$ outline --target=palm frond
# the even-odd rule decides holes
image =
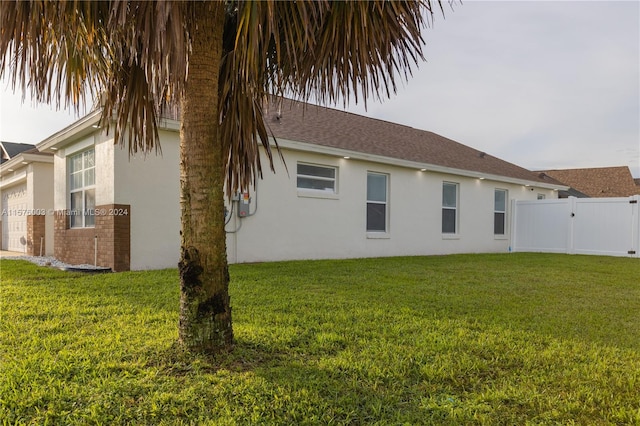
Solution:
[[[413,69],[423,57],[422,47],[424,43],[421,33],[432,13],[431,2],[407,1],[386,1],[368,2],[351,1],[331,3],[329,8],[323,12],[322,20],[314,31],[313,45],[298,47],[304,54],[297,60],[298,72],[290,89],[305,99],[313,96],[322,103],[335,103],[341,98],[346,105],[352,95],[357,103],[361,93],[365,103],[368,96],[388,97],[396,91],[399,78],[407,79]],[[288,45],[296,41],[288,37],[284,42]]]
[[[227,193],[246,188],[263,173],[258,146],[263,146],[272,170],[273,154],[269,144],[268,130],[263,120],[262,101],[271,94],[293,96],[306,101],[312,96],[321,103],[330,103],[366,100],[368,96],[388,97],[396,90],[398,81],[406,79],[423,56],[421,31],[433,16],[431,0],[407,1],[246,1],[227,1],[227,16],[219,81],[220,95],[219,115],[221,134],[227,157]],[[57,1],[0,1],[0,77],[8,76],[11,84],[41,102],[78,106],[89,96],[102,96],[104,111],[102,123],[107,128],[114,124],[116,141],[128,145],[130,152],[147,152],[158,146],[158,118],[162,110],[179,104],[188,74],[192,17],[187,1]]]
[[[221,75],[221,113],[223,142],[228,144],[227,193],[249,186],[262,172],[258,148],[260,142],[264,147],[271,169],[273,169],[273,155],[267,139],[268,132],[262,119],[261,100],[270,94],[289,95],[306,101],[313,96],[321,103],[336,103],[340,98],[346,104],[352,96],[358,103],[361,94],[365,102],[368,96],[388,97],[397,90],[398,79],[407,79],[413,69],[423,57],[421,32],[431,21],[433,14],[431,1],[303,1],[290,2],[268,1],[264,2],[238,1],[230,12],[230,23],[225,34],[225,55]]]
[[[129,152],[147,152],[154,148],[159,149],[157,128],[158,118],[164,109],[177,107],[187,76],[189,50],[188,33],[185,20],[186,6],[184,2],[170,2],[126,1],[116,0],[109,10],[108,27],[114,29],[110,32],[111,60],[104,93],[104,111],[113,111],[115,119],[115,139],[129,147]],[[109,128],[110,116],[104,115],[101,123]]]
[[[109,46],[104,29],[105,6],[98,2],[46,2],[42,1],[22,2],[2,1],[0,5],[0,77],[7,77],[13,88],[19,87],[23,94],[31,93],[31,97],[38,102],[51,103],[59,107],[72,105],[77,111],[87,98],[95,95],[95,88],[101,86],[108,64],[108,52]]]
[[[34,101],[66,106],[72,105],[76,110],[90,98],[101,97],[104,108],[102,123],[108,131],[115,116],[115,140],[128,145],[131,153],[139,151],[147,152],[157,146],[157,124],[159,112],[177,104],[186,78],[189,52],[188,31],[185,21],[185,3],[178,1],[155,2],[118,0],[111,2],[79,1],[62,1],[56,2],[34,0],[30,1],[0,1],[0,77],[7,75],[14,90],[17,86],[25,96],[29,91]]]

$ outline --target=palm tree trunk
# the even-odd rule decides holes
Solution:
[[[222,48],[222,40],[225,8],[223,2],[194,2],[193,9],[192,51],[190,57],[188,75],[182,102],[180,157],[181,211],[181,258],[179,264],[181,286],[179,338],[183,346],[192,351],[203,353],[214,353],[231,349],[233,341],[230,301],[228,293],[229,279],[226,254],[226,237],[224,229],[224,157],[219,132],[218,99],[218,82]]]

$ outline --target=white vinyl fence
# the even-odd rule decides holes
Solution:
[[[640,233],[639,196],[623,198],[586,198],[550,199],[526,201],[512,200],[511,251],[530,252],[550,252],[574,254],[589,254],[617,256],[640,257]]]

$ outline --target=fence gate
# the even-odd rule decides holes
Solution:
[[[639,196],[624,198],[579,198],[534,200],[530,201],[512,200],[512,208],[511,247],[513,251],[544,252],[640,257],[640,233]]]

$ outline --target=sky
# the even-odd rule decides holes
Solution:
[[[640,177],[640,1],[481,1],[467,0],[450,7],[445,0],[445,17],[437,10],[432,26],[424,31],[425,59],[392,97],[381,102],[371,97],[365,106],[351,102],[347,108],[351,112],[431,131],[531,170],[620,166],[628,166],[635,177]],[[29,100],[21,106],[21,96],[12,94],[6,82],[0,82],[0,140],[35,144],[76,120],[76,115],[44,105],[34,107]]]

